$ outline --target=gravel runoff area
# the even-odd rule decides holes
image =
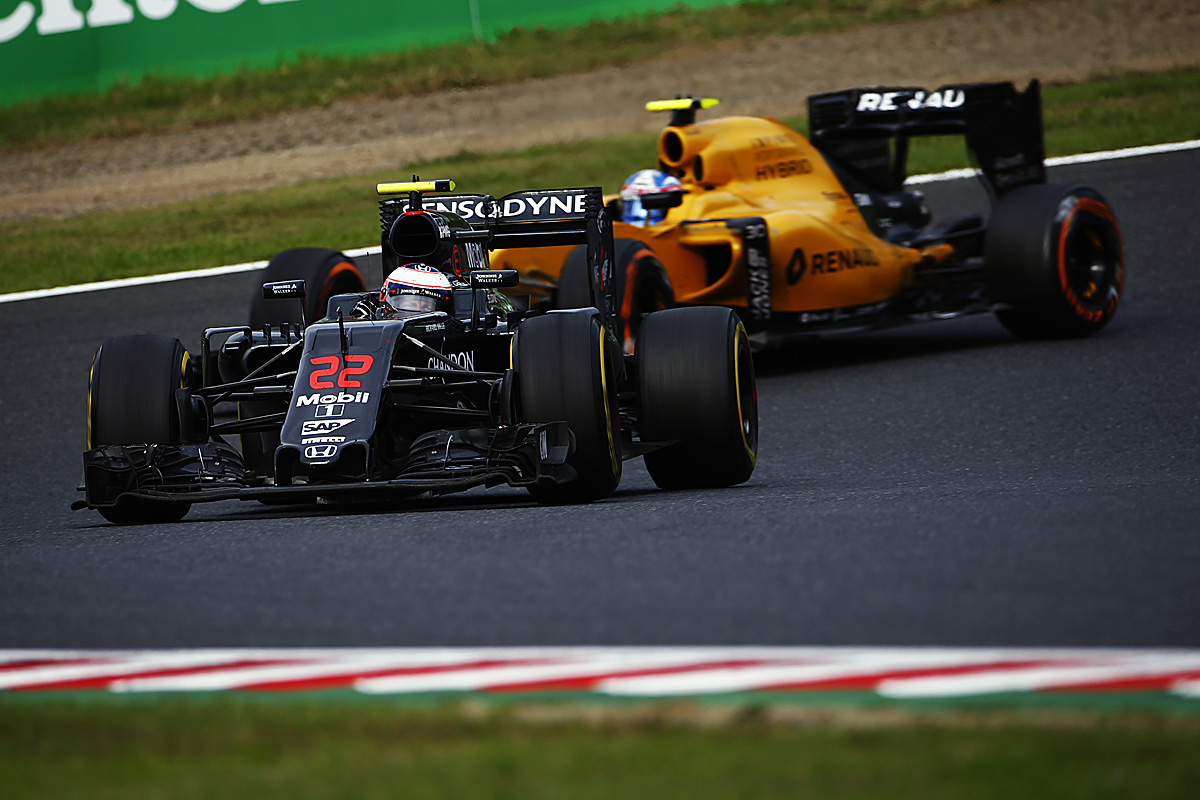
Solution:
[[[230,124],[26,151],[0,151],[0,220],[133,208],[346,175],[393,171],[400,176],[413,161],[449,156],[463,151],[494,152],[658,129],[664,120],[641,109],[645,100],[691,93],[722,98],[722,113],[783,116],[802,113],[807,94],[855,86],[924,85],[995,80],[1073,82],[1093,77],[1200,65],[1200,3],[1192,0],[1032,0],[909,23],[873,26],[839,33],[742,41],[670,52],[648,63],[508,85],[385,100],[357,100]]]

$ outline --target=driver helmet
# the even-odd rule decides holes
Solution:
[[[399,267],[392,271],[385,281],[379,295],[379,302],[394,311],[408,313],[444,310],[449,306],[452,290],[451,284],[446,276],[434,267],[421,263],[411,263]]]
[[[629,176],[622,187],[620,194],[623,204],[621,220],[627,223],[637,225],[657,224],[666,218],[666,209],[646,209],[639,200],[642,194],[654,194],[673,191],[684,192],[683,186],[677,178],[659,170],[646,169]]]

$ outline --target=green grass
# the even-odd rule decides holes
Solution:
[[[673,717],[611,718],[602,723],[523,721],[517,709],[465,714],[453,707],[414,709],[379,703],[258,702],[229,698],[207,701],[178,700],[80,704],[57,701],[0,705],[0,782],[6,798],[250,798],[520,798],[656,798],[920,798],[924,800],[971,798],[1188,798],[1200,783],[1200,726],[1194,719],[1135,715],[1055,716],[976,712],[889,715],[833,714],[784,723],[749,713],[717,725]]]
[[[910,20],[1007,2],[1039,2],[1033,0],[761,0],[696,11],[681,5],[665,13],[630,16],[570,29],[514,29],[490,43],[461,44],[362,58],[302,58],[272,70],[244,70],[231,75],[202,80],[149,78],[134,86],[118,86],[103,94],[55,98],[0,109],[0,147],[25,147],[225,122],[356,98],[401,96],[441,90],[505,83],[644,61],[678,48],[700,49],[718,40],[811,33],[877,23]]]
[[[500,194],[520,189],[599,184],[612,192],[633,169],[653,164],[656,137],[650,133],[558,146],[543,146],[517,153],[480,155],[466,154],[434,162],[407,165],[392,172],[307,183],[294,187],[231,195],[143,210],[0,223],[0,293],[212,266],[268,258],[279,250],[302,246],[354,247],[378,244],[374,183],[418,173],[424,177],[454,177],[461,191]],[[1200,138],[1200,70],[1191,70],[1044,88],[1043,99],[1048,156]],[[909,174],[938,171],[968,165],[962,139],[914,140]],[[804,131],[802,117],[785,120]]]

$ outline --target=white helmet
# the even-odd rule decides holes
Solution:
[[[434,267],[419,263],[411,263],[397,268],[387,277],[379,294],[379,303],[385,304],[393,310],[407,313],[443,310],[448,307],[452,292],[451,284],[445,275]]]

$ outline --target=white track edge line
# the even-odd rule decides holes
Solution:
[[[136,277],[4,294],[0,294],[0,304],[103,290],[218,276],[263,269],[268,261],[255,261],[240,264],[147,276]],[[1200,139],[1181,142],[1143,146],[1045,159],[1046,167],[1062,166],[1183,151],[1200,148]],[[916,185],[948,181],[974,177],[978,171],[974,169],[957,169],[940,173],[910,176],[905,183]],[[380,247],[365,247],[343,251],[347,256],[354,257],[380,252]]]
[[[231,265],[147,276],[142,276],[20,292],[0,295],[0,304],[13,302],[111,289],[170,282],[260,270],[267,266],[268,261],[264,260]],[[352,258],[379,252],[381,248],[377,246],[363,248],[342,250],[344,254]]]

